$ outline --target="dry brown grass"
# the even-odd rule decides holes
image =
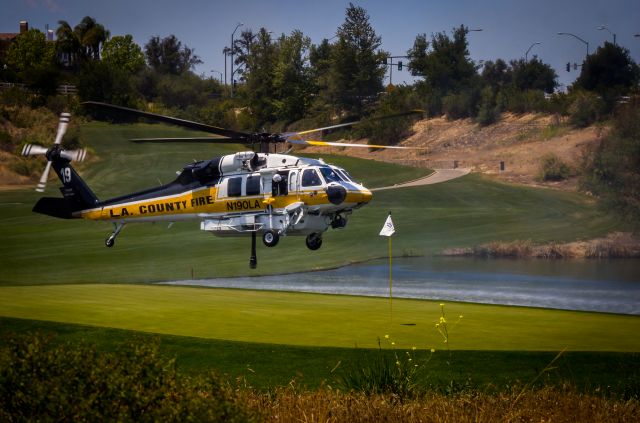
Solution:
[[[640,237],[630,233],[617,232],[597,239],[567,243],[559,243],[553,242],[542,245],[533,245],[530,240],[523,241],[519,240],[508,242],[493,242],[469,248],[453,248],[442,251],[442,255],[449,256],[468,256],[502,258],[544,258],[551,259],[574,258],[595,258],[599,259],[610,258],[640,258]]]
[[[640,402],[636,399],[624,401],[555,388],[524,392],[520,397],[518,392],[493,394],[479,393],[470,393],[453,395],[429,394],[421,398],[400,402],[389,396],[379,395],[370,396],[354,393],[346,394],[327,389],[303,393],[284,388],[269,394],[251,392],[247,397],[248,404],[266,417],[267,421],[278,422],[481,422],[585,422],[589,421],[606,422],[636,422],[640,416]]]

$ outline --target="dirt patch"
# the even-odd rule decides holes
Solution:
[[[442,251],[441,256],[468,256],[498,258],[548,258],[552,259],[563,258],[595,258],[599,259],[610,258],[640,258],[640,237],[631,233],[621,232],[615,232],[603,238],[567,243],[552,243],[541,245],[533,245],[531,241],[493,242],[469,248],[453,248]]]

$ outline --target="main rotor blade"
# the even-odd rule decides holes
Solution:
[[[367,122],[379,120],[383,120],[393,118],[411,115],[414,114],[421,114],[426,111],[420,109],[416,109],[399,113],[375,117],[357,121],[339,124],[329,126],[325,127],[284,134],[285,135],[302,134],[306,134],[316,132],[344,127],[353,126]]]
[[[130,141],[137,143],[171,143],[175,142],[188,143],[231,143],[229,144],[247,143],[247,138],[224,138],[202,137],[174,137],[172,138],[138,138],[130,139]]]
[[[113,111],[116,111],[135,116],[175,125],[191,129],[198,130],[239,140],[244,139],[244,142],[249,142],[250,134],[235,131],[217,127],[201,123],[173,117],[152,113],[130,108],[100,102],[88,101],[81,104]]]
[[[394,146],[385,145],[367,144],[356,144],[336,142],[329,142],[313,140],[291,139],[286,140],[291,144],[310,146],[328,146],[341,147],[364,148],[389,149],[397,149],[420,150],[427,150],[427,147],[416,147]]]

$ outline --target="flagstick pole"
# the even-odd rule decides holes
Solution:
[[[390,309],[390,318],[391,324],[393,321],[393,317],[392,296],[392,239],[391,241],[392,236],[388,236],[389,258],[389,287]]]

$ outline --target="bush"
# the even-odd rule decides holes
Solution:
[[[566,179],[571,175],[571,168],[557,156],[553,154],[548,154],[541,159],[541,163],[539,171],[539,179],[543,181],[558,181]]]
[[[473,92],[465,91],[458,94],[451,94],[444,97],[442,101],[443,107],[443,111],[447,116],[448,119],[452,120],[475,116],[477,108],[478,100]]]
[[[586,127],[598,120],[604,108],[604,103],[596,94],[584,91],[580,91],[573,95],[574,99],[569,108],[569,120],[572,125],[581,128]]]
[[[37,335],[8,338],[0,352],[0,422],[25,421],[183,421],[249,421],[257,418],[239,404],[237,395],[224,383],[213,375],[205,379],[178,379],[176,372],[175,361],[161,357],[159,353],[159,341],[133,341],[122,346],[114,353],[98,352],[94,346],[65,344],[55,345],[50,337]]]
[[[480,106],[476,120],[482,126],[486,126],[491,124],[497,121],[500,115],[496,101],[496,96],[491,87],[486,87],[482,92]]]
[[[640,223],[640,101],[636,99],[629,104],[622,107],[617,111],[610,134],[595,145],[586,151],[582,165],[582,176],[580,182],[581,189],[591,192],[599,197],[602,205],[633,222]]]

